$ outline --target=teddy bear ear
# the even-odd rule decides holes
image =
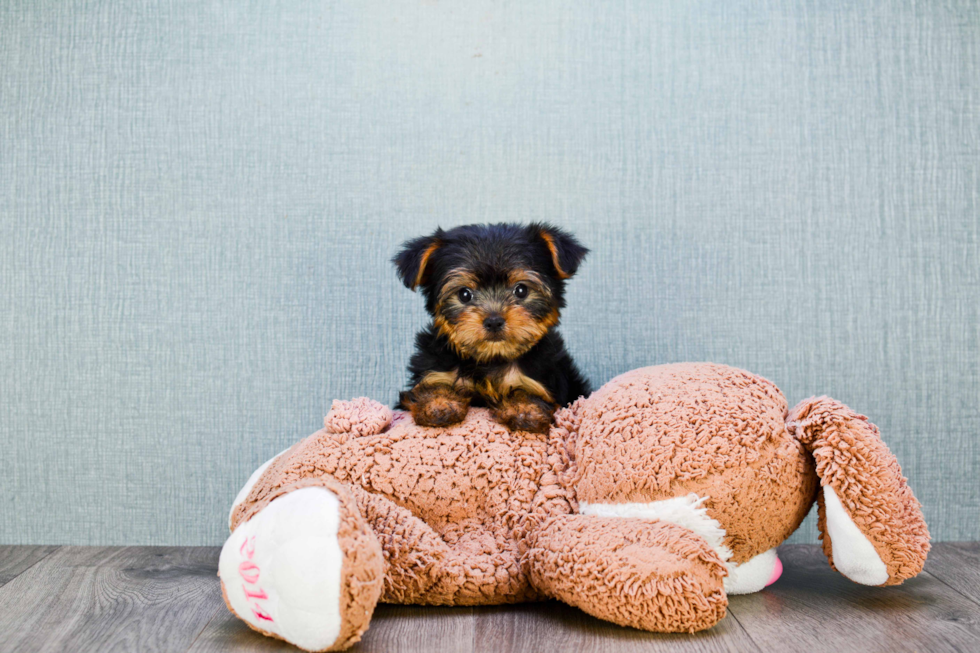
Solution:
[[[338,434],[349,434],[356,437],[379,434],[385,431],[391,423],[393,414],[392,410],[379,402],[362,397],[348,401],[334,400],[330,410],[324,419],[324,427],[327,432]]]
[[[791,410],[786,420],[787,428],[813,457],[821,486],[818,496],[818,524],[824,551],[833,567],[854,582],[872,586],[898,584],[922,571],[929,547],[929,533],[918,501],[907,484],[896,458],[881,439],[878,428],[865,417],[829,397],[815,397],[803,401]]]

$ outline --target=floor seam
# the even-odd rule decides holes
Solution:
[[[732,616],[732,617],[739,627],[756,649],[760,653],[764,650],[761,648],[738,618],[735,612],[731,609],[731,605],[729,605],[728,614]]]
[[[194,646],[201,636],[207,629],[218,617],[221,611],[222,605],[217,605],[211,618],[204,625],[194,637],[185,650],[184,648],[184,653],[188,653]]]
[[[222,600],[218,602],[212,615],[209,619],[195,635],[183,653],[188,653],[194,646],[201,636],[219,616],[222,612],[222,608],[228,608],[224,601],[224,596],[222,591]],[[221,581],[216,569],[215,577],[219,578],[218,583],[218,588],[221,592]],[[203,546],[199,548],[216,548],[212,547]],[[217,547],[219,551],[220,554],[220,547]]]
[[[18,578],[23,574],[31,569],[41,562],[45,560],[53,554],[63,548],[63,545],[56,545],[55,548],[50,551],[11,578],[0,585],[1,588]]]
[[[980,607],[980,600],[974,598],[965,594],[961,591],[948,583],[932,572],[923,570],[919,575],[927,575],[931,577],[947,587],[971,603]]]

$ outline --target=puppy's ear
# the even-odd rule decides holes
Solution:
[[[533,223],[528,228],[534,237],[541,239],[549,252],[558,278],[567,279],[574,275],[579,265],[585,257],[589,250],[585,247],[572,235],[556,227],[547,224]]]
[[[404,243],[401,250],[392,260],[396,267],[399,278],[407,288],[414,290],[420,285],[424,285],[428,279],[431,258],[441,245],[441,237],[443,233],[440,227],[433,236],[415,238]]]

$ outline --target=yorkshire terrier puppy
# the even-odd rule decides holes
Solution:
[[[406,242],[393,260],[402,281],[411,290],[421,287],[432,323],[416,335],[416,350],[410,361],[411,389],[401,393],[397,408],[410,410],[417,425],[444,426],[462,421],[470,406],[489,406],[495,419],[512,430],[547,432],[555,409],[591,392],[589,383],[579,372],[556,328],[564,302],[564,286],[588,252],[573,236],[553,226],[542,224],[465,225]]]

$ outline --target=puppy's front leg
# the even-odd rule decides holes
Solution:
[[[492,414],[495,420],[505,425],[511,430],[547,433],[550,426],[555,408],[555,404],[522,389],[515,389],[493,406]]]
[[[430,372],[411,391],[401,392],[400,403],[410,411],[416,424],[435,427],[446,426],[460,422],[464,419],[469,407],[472,394],[464,385],[456,382],[455,373]]]

